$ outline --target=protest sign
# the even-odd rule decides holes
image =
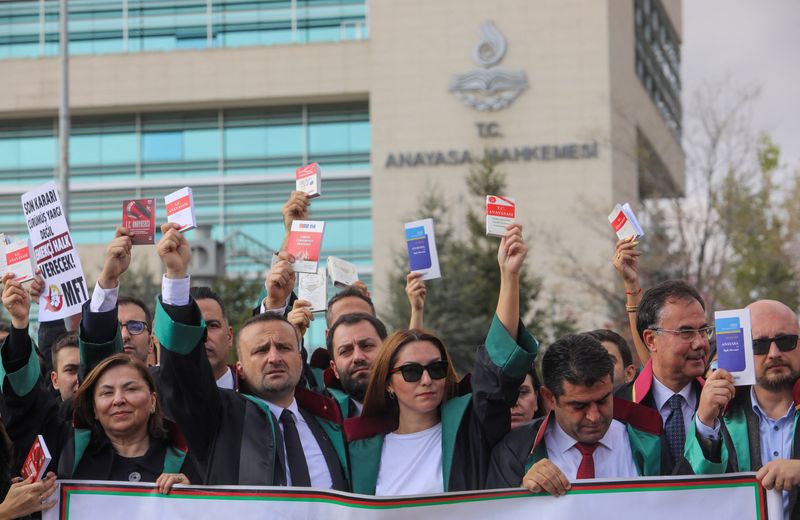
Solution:
[[[309,488],[263,487],[210,487],[176,486],[169,495],[156,494],[152,483],[61,481],[58,494],[61,505],[44,512],[43,520],[96,520],[156,518],[235,518],[239,520],[278,518],[285,520],[320,518],[339,520],[407,520],[411,514],[415,520],[455,518],[466,520],[493,518],[516,518],[530,520],[581,518],[620,520],[669,520],[698,517],[700,509],[718,518],[742,518],[763,520],[784,519],[780,493],[770,492],[770,497],[751,473],[681,477],[657,477],[622,480],[599,479],[578,481],[565,496],[555,498],[545,494],[534,495],[523,489],[476,491],[420,496],[378,497]]]
[[[22,195],[22,204],[36,263],[40,269],[46,285],[39,302],[39,321],[52,321],[81,313],[81,305],[88,299],[88,292],[80,260],[71,238],[59,196],[54,183],[49,182]]]

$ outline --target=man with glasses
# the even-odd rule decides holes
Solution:
[[[798,395],[795,389],[800,371],[800,351],[797,347],[800,330],[796,314],[784,304],[771,300],[762,300],[750,304],[756,385],[734,388],[732,376],[723,369],[715,371],[709,378],[700,396],[700,403],[687,442],[685,455],[692,472],[706,474],[755,470],[765,489],[777,489],[783,491],[785,518],[800,518],[800,509],[797,505],[797,487],[800,483],[800,442],[796,426]]]
[[[643,296],[638,308],[637,329],[651,356],[636,379],[619,390],[616,395],[657,410],[662,417],[664,429],[662,440],[661,474],[672,474],[675,466],[681,461],[687,432],[696,409],[703,383],[703,376],[709,351],[709,342],[714,329],[708,324],[704,302],[697,290],[685,282],[673,280],[664,282],[648,290]]]

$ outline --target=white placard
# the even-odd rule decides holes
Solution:
[[[227,486],[201,487],[175,486],[169,495],[155,494],[152,483],[60,481],[59,498],[63,507],[57,505],[44,513],[43,520],[89,520],[165,518],[260,520],[267,518],[286,520],[314,519],[341,520],[438,520],[446,519],[479,520],[490,518],[537,520],[568,519],[629,520],[668,520],[697,518],[700,510],[712,513],[715,519],[783,519],[780,493],[772,502],[751,473],[724,475],[702,475],[686,477],[654,477],[625,480],[598,479],[578,481],[565,496],[534,495],[523,489],[477,491],[418,496],[378,497],[339,492],[328,489]]]
[[[21,200],[36,263],[40,269],[46,285],[39,302],[39,321],[52,321],[81,313],[81,305],[88,299],[88,292],[80,260],[72,241],[58,192],[53,182],[49,182],[22,195]]]

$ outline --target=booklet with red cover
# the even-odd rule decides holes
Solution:
[[[38,435],[32,446],[21,469],[21,475],[23,479],[27,479],[31,475],[35,475],[35,481],[41,480],[44,475],[47,468],[52,459],[49,451],[42,435]]]
[[[136,199],[123,201],[122,226],[128,229],[131,233],[131,240],[133,245],[154,244],[155,232],[155,199]]]
[[[325,222],[321,221],[310,221],[294,220],[288,237],[286,251],[295,257],[295,261],[293,265],[294,271],[300,273],[316,273],[318,268],[318,264],[322,242]]]

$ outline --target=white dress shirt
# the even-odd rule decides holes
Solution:
[[[593,454],[595,473],[595,478],[626,478],[639,476],[639,472],[634,462],[626,425],[616,420],[612,420],[611,424],[605,435],[600,439],[599,444]],[[550,461],[558,467],[570,481],[576,480],[578,469],[583,456],[576,446],[577,441],[566,433],[554,418],[548,424],[544,439]]]
[[[90,302],[90,311],[94,313],[110,311],[116,307],[119,291],[119,283],[116,287],[107,289],[102,288],[97,281]]]
[[[230,367],[226,367],[226,371],[220,378],[216,380],[216,384],[218,388],[221,388],[233,390],[235,389],[235,380],[234,376],[233,371]]]
[[[681,408],[684,424],[684,431],[688,434],[692,419],[696,411],[697,395],[693,389],[692,381],[690,382],[677,393],[681,396]],[[662,423],[665,424],[671,412],[669,405],[667,402],[675,393],[658,380],[654,375],[652,379],[652,392],[656,404],[656,408],[662,417]]]
[[[300,412],[296,402],[294,398],[288,409],[294,414],[296,425],[305,457],[309,472],[311,487],[323,489],[331,489],[333,485],[332,478],[321,448],[304,417]],[[283,435],[283,425],[279,420],[284,408],[265,400],[261,400],[267,404],[275,417]],[[280,448],[284,450],[284,459],[286,463],[285,469],[287,477],[287,485],[291,486],[292,482],[284,445]]]

